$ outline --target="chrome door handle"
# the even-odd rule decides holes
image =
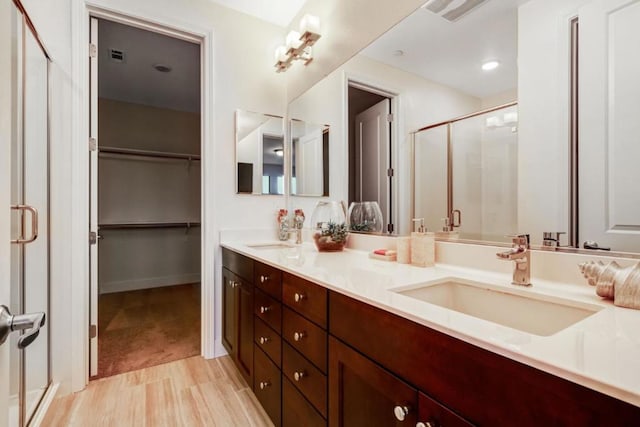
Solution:
[[[44,312],[40,312],[18,315],[11,315],[10,310],[5,305],[0,305],[0,345],[4,343],[9,334],[14,331],[28,330],[18,340],[18,348],[23,349],[30,345],[38,336],[41,328],[46,323],[46,317]]]
[[[11,240],[10,243],[23,244],[27,244],[35,241],[38,236],[38,214],[37,209],[29,205],[17,204],[19,205],[11,205],[11,209],[14,210],[27,211],[31,213],[31,235],[27,240],[23,237]],[[23,225],[24,218],[22,216],[21,221]],[[25,227],[20,227],[23,229]]]
[[[592,250],[598,250],[609,251],[612,249],[609,247],[601,247],[597,242],[593,241],[585,241],[582,248]]]

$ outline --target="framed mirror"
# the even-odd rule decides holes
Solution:
[[[329,145],[330,138],[329,125],[309,123],[293,119],[290,123],[291,147],[291,194],[297,196],[309,196],[324,197],[329,196],[329,174],[330,170],[329,157]]]
[[[236,193],[241,194],[250,194],[259,195],[263,194],[284,195],[284,127],[283,117],[266,114],[237,110],[235,119],[236,125],[236,139],[235,143],[236,163]]]

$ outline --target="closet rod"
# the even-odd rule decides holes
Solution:
[[[159,222],[157,223],[130,223],[108,224],[99,224],[99,230],[105,230],[128,229],[138,229],[161,228],[183,228],[200,227],[201,223],[199,222]]]
[[[105,146],[99,148],[99,153],[117,154],[149,157],[164,158],[178,159],[191,160],[200,160],[200,155],[190,154],[175,153],[154,151],[133,149],[110,147],[103,147]]]

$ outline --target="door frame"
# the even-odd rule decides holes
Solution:
[[[207,359],[217,356],[214,337],[216,323],[214,298],[215,290],[215,265],[217,220],[214,215],[214,192],[206,191],[214,184],[215,146],[212,122],[214,124],[213,61],[214,55],[213,46],[214,38],[212,29],[193,24],[186,25],[184,21],[155,12],[146,13],[144,18],[140,17],[134,5],[107,9],[98,4],[86,1],[72,8],[72,79],[76,86],[72,106],[72,116],[84,118],[73,123],[72,136],[72,202],[71,259],[75,261],[71,271],[70,331],[71,341],[70,358],[71,390],[75,392],[83,389],[89,382],[89,309],[90,305],[89,268],[90,263],[88,235],[89,225],[89,152],[88,148],[89,128],[89,60],[88,49],[90,37],[90,17],[101,18],[187,40],[200,44],[201,86],[201,305],[201,355]]]
[[[400,227],[405,225],[400,219],[400,212],[405,212],[404,208],[400,207],[398,201],[403,199],[399,195],[400,188],[399,181],[404,180],[400,174],[401,172],[399,158],[399,144],[401,135],[400,131],[403,127],[404,122],[401,113],[401,102],[400,91],[390,87],[383,83],[353,73],[345,72],[343,86],[343,127],[345,130],[345,138],[348,139],[349,125],[349,103],[348,88],[352,87],[387,97],[391,102],[391,112],[393,119],[390,125],[390,143],[391,167],[394,171],[394,175],[390,186],[391,196],[389,201],[390,205],[391,218],[394,225],[394,234],[399,234],[401,229]],[[347,177],[347,195],[349,186],[349,161],[347,160],[344,165],[344,176]],[[344,153],[345,159],[349,159],[349,144],[345,144]],[[384,229],[382,233],[388,233]]]

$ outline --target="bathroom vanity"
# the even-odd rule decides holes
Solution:
[[[590,287],[534,281],[533,288],[511,289],[509,276],[443,265],[425,269],[368,259],[367,252],[352,250],[332,254],[316,252],[309,244],[291,248],[279,246],[248,246],[243,243],[222,243],[224,285],[223,342],[275,425],[321,425],[344,426],[369,425],[452,426],[487,425],[590,425],[627,426],[640,424],[640,386],[635,355],[640,351],[640,342],[626,336],[640,321],[640,311],[621,309],[594,297]],[[422,291],[437,285],[446,287],[465,286],[490,294],[487,300],[481,294],[477,304],[495,303],[494,294],[527,299],[540,313],[527,321],[527,312],[507,314],[523,318],[519,324],[506,319],[486,319],[491,315],[443,304]],[[239,288],[245,287],[247,293],[235,300]],[[237,276],[243,277],[241,286],[235,286]],[[606,335],[616,337],[595,342]],[[555,308],[562,314],[551,314]]]

